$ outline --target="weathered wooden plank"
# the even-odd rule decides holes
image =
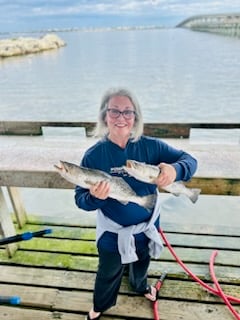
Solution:
[[[238,241],[239,240],[235,238],[240,238],[240,228],[227,226],[207,225],[198,225],[167,223],[163,222],[164,232],[167,238],[172,237],[179,239],[183,239],[182,245],[188,245],[188,243],[185,243],[185,237],[191,236],[196,237],[200,237],[197,239],[202,239],[201,242],[206,242],[206,247],[217,248],[218,246],[218,239],[222,239],[229,238],[234,247],[230,246],[228,248],[235,248],[239,249],[239,246],[235,246]],[[60,226],[53,225],[43,220],[39,221],[39,217],[37,223],[28,222],[20,231],[25,232],[30,230],[33,231],[37,231],[43,228],[52,228],[52,233],[44,236],[46,238],[50,238],[84,240],[96,240],[96,223],[95,214],[92,214],[92,219],[89,219],[92,224],[92,227],[86,226],[84,221],[80,220],[77,226],[59,225]],[[31,215],[27,217],[31,219]],[[208,242],[210,244],[208,247]]]
[[[144,126],[144,133],[151,136],[165,138],[187,138],[189,137],[190,129],[192,128],[205,129],[228,129],[239,128],[240,124],[236,123],[182,123],[145,123]]]
[[[21,299],[21,305],[28,306],[34,306],[40,308],[51,309],[53,305],[54,304],[58,293],[58,289],[50,288],[46,288],[27,286],[9,285],[1,284],[1,295],[4,296],[19,296]]]
[[[91,135],[92,130],[95,126],[95,122],[91,122],[73,121],[69,122],[57,121],[0,121],[0,134],[11,135],[38,135],[42,134],[42,127],[82,127],[86,128],[86,133],[88,136]],[[144,123],[144,133],[152,136],[168,138],[185,138],[189,137],[189,132],[191,128],[218,129],[227,129],[240,128],[240,123]]]
[[[36,238],[35,238],[30,241],[25,241],[20,244],[20,248],[26,250],[41,251],[58,252],[63,253],[65,252],[71,254],[80,254],[97,255],[97,251],[95,241],[70,240],[58,239]]]
[[[13,207],[16,218],[19,228],[22,228],[25,224],[27,220],[26,210],[25,210],[23,202],[21,198],[20,193],[18,189],[14,187],[7,187],[8,193]]]
[[[195,302],[177,301],[169,301],[164,299],[160,299],[159,304],[159,312],[161,316],[161,319],[174,320],[178,319],[191,320],[220,319],[225,320],[229,318],[229,314],[223,305],[214,304],[214,305],[194,303]],[[120,314],[126,317],[131,317],[143,319],[152,319],[153,315],[151,304],[145,298],[136,296],[134,297],[127,295],[120,295],[118,298],[117,305],[106,312],[106,315],[116,315]],[[65,310],[68,308],[74,311],[83,310],[87,312],[91,305],[92,297],[87,293],[83,295],[78,292],[61,291],[57,297],[55,308],[61,310]]]
[[[55,290],[47,288],[16,286],[7,286],[3,285],[2,292],[5,295],[19,295],[21,298],[21,306],[30,307],[34,309],[44,308],[46,310],[52,309],[55,310],[54,316],[58,317],[68,311],[72,313],[87,313],[92,304],[92,292],[76,291],[70,291],[58,290],[57,295]],[[161,298],[159,301],[159,312],[162,319],[174,320],[178,319],[191,320],[219,319],[223,320],[230,319],[228,311],[224,305],[220,304],[207,304],[185,301],[171,301]],[[152,319],[153,315],[152,310],[151,303],[144,298],[139,296],[119,295],[117,305],[106,312],[105,314],[113,317],[121,315],[124,319],[131,317],[135,319]],[[239,311],[239,305],[235,308]],[[37,316],[33,310],[33,315]],[[2,310],[1,308],[0,313],[1,315]]]
[[[11,263],[20,265],[45,267],[62,268],[70,270],[74,270],[96,272],[98,263],[98,258],[89,256],[66,254],[32,251],[24,251],[18,250],[11,259]],[[170,277],[177,277],[181,279],[187,279],[188,275],[183,270],[176,262],[170,261],[156,261],[152,260],[150,265],[149,272],[149,277],[157,277],[167,269]],[[216,265],[215,268],[219,281],[227,283],[240,283],[240,271],[239,267],[222,266]],[[186,263],[190,270],[202,279],[210,280],[209,269],[208,265],[202,264]],[[10,262],[4,252],[0,250],[0,260],[4,264]]]
[[[21,251],[19,249],[11,259],[11,263],[14,264],[25,265],[30,266],[35,265],[33,266],[48,267],[64,268],[71,269],[75,269],[77,270],[76,266],[77,264],[74,260],[75,257],[70,254],[63,254],[43,252],[31,252]],[[94,270],[94,266],[96,269],[97,262],[92,258],[88,259],[85,257],[83,257],[81,266],[81,270],[84,270],[84,266],[92,265],[92,270]],[[7,263],[10,261],[3,250],[0,250],[0,261]],[[74,268],[71,267],[73,264]],[[90,269],[85,269],[88,270]]]
[[[162,261],[160,262],[152,260],[150,264],[149,273],[150,276],[157,276],[166,270],[168,270],[169,276],[176,277],[180,279],[189,279],[190,277],[182,268],[180,265],[175,262],[168,262]],[[235,267],[221,266],[215,265],[215,271],[219,281],[227,283],[233,283],[240,284],[240,272],[239,267]],[[200,278],[210,282],[211,278],[209,271],[209,265],[202,265],[191,263],[184,264],[196,275]]]
[[[25,187],[38,188],[45,188],[68,189],[73,189],[74,187],[72,183],[70,183],[61,177],[57,172],[47,171],[36,171],[26,170],[28,171],[23,170],[19,171],[9,170],[1,171],[0,181],[0,185],[3,186]]]
[[[81,227],[80,225],[75,227],[67,226],[57,226],[45,223],[42,224],[44,225],[38,224],[34,224],[28,223],[21,229],[22,233],[30,230],[33,232],[37,231],[44,228],[50,228],[52,229],[52,233],[45,235],[45,238],[55,238],[62,239],[81,240],[95,240],[96,238],[96,228],[94,227]]]
[[[192,188],[200,188],[201,190],[201,194],[218,195],[224,195],[239,196],[240,194],[240,179],[233,179],[215,178],[193,177],[191,181],[186,183],[186,186]]]
[[[88,250],[87,253],[95,253],[95,251],[92,251],[92,245],[95,244],[96,234],[96,230],[92,228],[71,228],[51,227],[53,232],[43,238],[36,238],[29,242],[22,243],[22,248],[36,249],[35,250],[47,248],[52,246],[57,251],[61,250],[65,251],[64,247],[64,243],[66,243],[66,247],[71,253],[71,247],[75,247],[73,252],[81,252],[86,249]],[[180,246],[188,248],[207,248],[214,249],[233,250],[240,251],[240,237],[232,236],[228,236],[214,235],[216,236],[209,235],[187,234],[165,232],[164,234],[172,246]],[[30,228],[32,231],[36,231],[40,229],[40,227],[32,227]],[[85,240],[83,241],[75,242],[70,240]],[[29,227],[22,230],[25,231],[29,230]],[[87,247],[89,242],[89,248]]]
[[[42,135],[42,127],[81,127],[85,128],[87,136],[91,135],[91,132],[95,126],[95,122],[83,122],[79,121],[75,122],[51,121],[0,121],[0,134],[5,135]]]
[[[208,264],[213,250],[209,249],[205,249],[185,248],[174,248],[174,249],[179,258],[180,257],[182,261],[189,263],[197,263]],[[240,255],[240,251],[236,251],[218,250],[218,254],[216,259],[215,262],[216,265],[229,266],[239,267],[240,265],[239,257]],[[175,260],[172,256],[169,250],[165,249],[160,259],[162,261],[168,261]]]
[[[90,283],[89,274],[92,278],[93,273],[89,273],[85,272],[82,273],[63,270],[52,269],[44,268],[36,268],[32,266],[31,267],[23,266],[25,267],[10,265],[0,265],[0,282],[8,284],[18,284],[39,286],[58,287],[69,287],[69,288],[75,284],[75,288],[79,288],[82,286],[79,283],[78,279],[81,279],[81,275],[86,278],[87,283]]]
[[[240,229],[239,227],[215,225],[199,224],[186,224],[170,223],[163,221],[162,222],[162,227],[164,232],[186,233],[186,234],[207,235],[211,235],[232,236],[239,237],[240,235]]]
[[[178,302],[172,301],[160,300],[159,305],[159,312],[162,320],[208,320],[216,319],[223,320],[232,319],[231,315],[224,306],[220,305],[205,305],[194,303],[195,304],[190,303]],[[78,312],[77,313],[73,313],[57,311],[53,311],[53,312],[34,309],[30,308],[26,309],[17,307],[13,307],[1,306],[0,313],[0,318],[6,320],[51,320],[55,319],[70,320],[85,320],[86,311],[84,315]],[[110,311],[105,317],[104,315],[100,318],[103,320],[127,320],[129,315],[125,315],[121,316],[118,312],[117,317],[109,315]],[[135,316],[130,319],[139,320],[144,319],[144,318]],[[153,319],[153,315],[150,317],[145,319]],[[151,306],[149,305],[148,307],[151,313]]]
[[[15,170],[2,170],[0,178],[0,185],[5,186],[43,188],[69,189],[73,189],[74,185],[61,177],[57,172],[51,171],[47,171]],[[186,186],[193,188],[201,188],[201,194],[218,195],[225,195],[240,196],[240,178],[213,178],[197,177],[193,177],[191,182],[186,183]],[[163,192],[163,189],[158,191]]]
[[[32,226],[32,225],[36,225],[40,228],[43,226],[51,226],[51,228],[56,227],[65,228],[63,227],[78,228],[84,227],[89,228],[95,228],[96,226],[96,211],[93,211],[88,214],[86,211],[79,209],[79,213],[76,217],[76,219],[69,219],[67,216],[67,219],[64,219],[65,221],[57,219],[53,216],[45,215],[47,216],[41,215],[42,216],[31,214],[30,212],[28,215],[28,224]]]
[[[35,238],[30,241],[25,241],[20,244],[20,248],[25,250],[40,251],[56,252],[63,253],[85,255],[93,255],[97,256],[97,251],[95,241],[70,240],[56,239],[47,239]],[[189,240],[185,235],[184,240],[182,239],[178,240],[178,246],[184,246],[175,248],[175,250],[178,255],[183,261],[201,263],[208,263],[213,249],[206,249],[210,244],[206,242],[201,243],[201,239],[199,239],[199,244],[197,239],[194,239],[195,244],[194,242],[191,247],[191,238],[198,238],[196,237],[189,237]],[[223,242],[220,247],[218,244],[219,254],[215,262],[220,265],[227,265],[238,266],[240,265],[239,258],[240,251],[234,251],[219,249],[222,247],[223,249],[225,245]],[[161,261],[169,260],[173,260],[173,259],[168,250],[164,250],[161,256]],[[234,239],[235,242],[231,243],[234,248],[239,249],[238,242]],[[194,248],[196,245],[204,249]],[[173,247],[175,244],[174,239],[172,243]],[[226,245],[227,248],[227,242]]]
[[[5,306],[1,306],[0,311],[0,318],[6,320],[52,320],[56,319],[69,320],[83,320],[85,319],[84,315],[78,314],[69,313],[65,313],[57,311],[53,311],[53,312],[41,310],[30,308],[25,309],[20,307],[15,306],[13,307]]]
[[[16,121],[1,121],[0,124],[0,134],[9,135],[40,135],[42,134],[41,125],[38,125],[40,124],[36,122],[32,122],[26,121],[28,122]]]
[[[144,126],[144,133],[151,136],[155,137],[170,138],[188,138],[190,133],[190,130],[192,125],[191,124],[171,123],[163,123],[159,124],[155,123],[145,123]]]
[[[222,236],[201,235],[181,234],[171,233],[165,232],[165,234],[169,242],[174,246],[180,246],[192,248],[205,248],[233,250],[240,250],[240,237]]]
[[[87,291],[87,290],[92,291],[94,287],[95,273],[81,272],[50,269],[43,269],[28,267],[1,266],[0,279],[1,283],[37,286],[45,286],[53,288],[82,290]],[[160,293],[160,298],[165,298],[181,300],[188,300],[206,302],[220,302],[219,298],[206,292],[207,291],[195,282],[189,281],[184,281],[167,278],[165,281]],[[237,285],[223,284],[221,286],[225,293],[235,297],[239,297],[239,288]],[[135,295],[130,289],[128,284],[127,275],[123,279],[122,284],[119,292],[130,295]],[[157,280],[157,277],[149,278],[149,283],[155,284]]]
[[[96,212],[92,212],[89,214],[83,211],[83,213],[79,213],[80,219],[76,222],[68,221],[63,223],[56,218],[48,217],[28,215],[28,222],[22,230],[25,231],[31,230],[36,231],[43,228],[43,226],[53,229],[53,233],[48,235],[48,237],[68,238],[73,239],[77,239],[94,240],[96,231],[95,229],[96,225]],[[213,236],[215,235],[235,237],[240,237],[240,228],[238,227],[216,225],[198,224],[187,224],[169,223],[162,220],[162,227],[166,234],[171,233],[179,233],[201,235],[209,235]]]

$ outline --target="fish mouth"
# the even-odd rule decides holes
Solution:
[[[65,165],[64,167],[64,162],[60,160],[60,164],[56,165],[55,163],[54,166],[58,171],[63,171],[65,169],[66,171]]]
[[[126,167],[130,169],[138,169],[139,167],[138,163],[134,160],[127,160],[126,163]]]
[[[126,163],[126,167],[128,168],[132,168],[133,166],[132,162],[130,161],[132,160],[127,160]]]

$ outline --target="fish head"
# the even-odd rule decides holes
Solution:
[[[76,178],[79,174],[79,171],[80,167],[75,164],[60,160],[58,165],[54,165],[54,166],[57,170],[60,175],[67,180],[71,182],[75,183]]]
[[[60,175],[67,180],[72,183],[76,185],[78,185],[84,188],[89,188],[90,186],[95,184],[101,181],[109,181],[111,178],[111,176],[105,172],[98,170],[76,165],[76,164],[63,161],[60,160],[60,164],[58,165],[54,165]]]
[[[154,180],[158,177],[159,173],[159,168],[156,166],[151,165],[141,162],[134,160],[128,160],[126,161],[126,165],[124,168],[125,171],[130,175],[141,181],[149,183],[154,183]]]
[[[131,176],[138,180],[142,181],[143,182],[149,182],[148,176],[146,175],[146,171],[144,168],[144,164],[135,160],[127,160],[126,163],[125,167],[124,165],[124,170]]]
[[[60,160],[59,162],[61,162],[57,165],[54,165],[54,166],[60,174],[64,174],[70,172],[71,172],[71,170],[72,164],[65,161]]]
[[[143,171],[144,164],[135,160],[127,160],[126,163],[126,167],[132,169],[141,171],[142,169]]]
[[[138,165],[136,161],[134,160],[127,160],[126,163],[125,167],[124,165],[123,167],[126,172],[130,175],[134,176],[138,173],[139,169],[138,171]]]
[[[152,176],[152,175],[154,172],[156,176],[155,169],[156,171],[155,166],[149,165],[145,163],[134,160],[127,160],[126,163],[126,169],[144,176]]]

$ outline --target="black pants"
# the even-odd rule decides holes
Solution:
[[[116,304],[118,292],[120,287],[123,274],[126,266],[121,263],[121,258],[119,254],[106,251],[102,249],[98,249],[99,255],[99,263],[96,278],[94,292],[93,302],[94,312],[103,312]],[[150,262],[150,258],[148,248],[140,250],[137,253],[139,260],[130,264],[129,265],[129,281],[131,286],[134,291],[140,294],[144,294],[146,292],[147,282],[147,272]]]

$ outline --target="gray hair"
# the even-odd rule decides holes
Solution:
[[[103,137],[109,133],[109,132],[105,119],[108,107],[109,100],[113,97],[118,96],[124,96],[128,98],[132,103],[134,108],[135,114],[135,120],[133,128],[131,135],[131,138],[133,138],[133,141],[137,141],[143,133],[143,120],[140,106],[138,101],[134,95],[127,89],[123,88],[110,88],[110,89],[106,91],[102,98],[98,116],[98,120],[96,126],[94,130],[94,136],[97,137]]]

